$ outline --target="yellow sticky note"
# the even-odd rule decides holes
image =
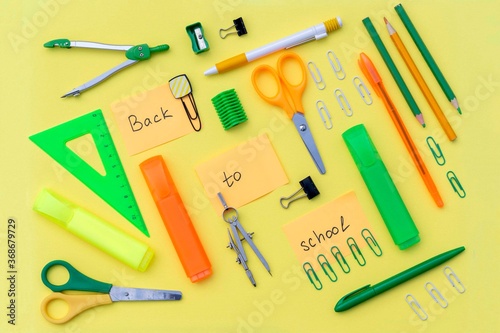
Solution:
[[[266,194],[283,185],[288,183],[288,179],[269,139],[267,135],[264,134],[244,142],[232,149],[198,166],[196,171],[204,187],[206,193],[214,208],[217,212],[222,211],[222,206],[217,196],[217,192],[221,192],[228,205],[237,208],[242,206]]]
[[[283,226],[284,232],[298,259],[302,263],[309,262],[317,272],[321,268],[317,260],[318,254],[324,254],[328,261],[332,263],[336,261],[330,251],[332,246],[337,246],[345,258],[352,253],[346,241],[349,237],[353,237],[356,243],[360,249],[368,244],[366,242],[361,235],[361,231],[367,227],[374,234],[354,192],[351,191],[344,195],[305,215]]]
[[[133,155],[175,139],[190,133],[194,131],[190,123],[181,101],[174,98],[169,88],[168,83],[146,92],[144,95],[127,98],[112,104],[111,107],[120,131],[122,135],[129,154]]]

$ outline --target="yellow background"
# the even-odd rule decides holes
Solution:
[[[453,110],[408,35],[393,8],[399,1],[250,1],[228,0],[204,1],[102,1],[50,0],[32,1],[2,0],[1,5],[1,128],[0,331],[7,332],[343,332],[492,332],[500,330],[498,315],[499,171],[498,137],[500,90],[498,1],[406,1],[402,2],[457,96],[464,113],[460,116]],[[240,209],[241,220],[270,264],[274,276],[270,277],[251,253],[249,263],[259,286],[251,287],[241,267],[234,263],[234,253],[225,248],[227,236],[224,223],[208,202],[194,170],[198,164],[260,133],[268,133],[291,183]],[[341,16],[345,26],[324,39],[294,49],[305,60],[317,63],[328,86],[321,92],[310,81],[304,97],[307,118],[327,168],[326,176],[318,175],[293,126],[279,109],[263,103],[250,84],[251,71],[257,64],[276,64],[278,53],[223,75],[204,77],[203,72],[218,61],[315,25],[334,16]],[[148,240],[123,218],[28,140],[28,136],[101,107],[103,111],[151,235]],[[355,191],[385,253],[379,259],[367,252],[367,266],[354,266],[350,273],[316,291],[309,283],[283,233],[281,226],[351,190]],[[203,122],[203,130],[129,158],[109,105],[127,96],[139,98],[145,89],[151,89],[182,73],[188,74]],[[49,292],[38,277],[43,266],[52,259],[65,259],[93,278],[123,286],[183,290],[182,302],[120,303],[94,308],[62,327],[48,323],[40,316],[39,303]],[[37,193],[47,186],[149,244],[157,254],[147,272],[139,273],[83,242],[30,210]],[[184,274],[137,164],[156,154],[164,155],[213,266],[213,277],[193,285]],[[394,246],[341,137],[344,130],[364,122],[420,231],[422,242],[403,252]],[[361,73],[356,64],[359,52],[366,52],[376,64],[445,201],[445,208],[437,208],[427,192],[383,106],[375,96],[372,106],[363,104],[350,80]],[[468,290],[458,295],[444,278],[441,266],[354,309],[338,314],[332,310],[339,297],[365,284],[377,282],[434,255],[464,244],[466,251],[449,262]],[[79,49],[44,49],[43,42],[58,38],[120,44],[170,44],[171,50],[125,70],[77,98],[59,99],[62,94],[125,60],[119,52]],[[381,24],[385,15],[403,39],[457,133],[457,142],[448,143]],[[411,114],[360,20],[371,17],[425,116],[428,128],[422,129]],[[223,90],[235,88],[248,115],[248,122],[225,133],[209,100]],[[17,314],[15,327],[7,324],[7,256],[6,237],[8,216],[17,220]],[[279,206],[279,197],[293,193],[306,175],[311,175],[322,194],[313,200],[296,202],[286,211]],[[211,50],[200,55],[193,54],[185,26],[201,21]],[[218,29],[232,25],[232,19],[243,16],[249,35],[219,39]],[[432,281],[451,303],[444,310],[434,303],[423,288],[426,281]],[[323,98],[333,116],[334,128],[326,132],[316,111],[315,101]],[[348,74],[344,81],[336,80],[326,58],[326,51],[334,50]],[[424,141],[432,134],[441,146],[446,158],[446,166],[437,166]],[[416,318],[403,298],[411,292],[428,311],[429,319],[423,322]],[[333,96],[333,88],[343,89],[355,113],[350,119],[341,112]],[[449,169],[456,173],[468,194],[463,200],[454,193],[445,175]]]

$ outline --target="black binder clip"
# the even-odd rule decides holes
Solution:
[[[232,34],[236,34],[240,36],[247,34],[247,31],[243,20],[242,17],[236,18],[238,19],[233,20],[234,25],[228,28],[224,29],[221,28],[219,31],[219,34],[222,39],[225,39],[228,35]],[[223,35],[223,32],[225,32],[233,28],[237,29],[235,30],[237,31],[230,32]]]
[[[287,209],[291,203],[299,199],[306,197],[310,200],[321,193],[319,191],[316,187],[311,177],[309,176],[299,182],[301,188],[293,194],[287,197],[280,198],[280,203],[283,208]],[[304,194],[297,196],[301,190]]]

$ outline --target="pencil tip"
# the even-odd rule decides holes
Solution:
[[[425,123],[424,119],[422,114],[421,113],[415,116],[419,123],[424,127],[426,126]]]
[[[459,113],[460,114],[462,114],[461,110],[459,106],[459,104],[456,97],[454,97],[454,98],[450,100],[450,101],[453,106]]]
[[[385,16],[384,19],[385,24],[388,24],[389,23],[387,19],[386,18]]]

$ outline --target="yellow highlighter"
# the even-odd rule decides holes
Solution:
[[[68,231],[131,267],[140,271],[145,271],[154,255],[153,250],[147,245],[130,236],[117,228],[86,210],[71,203],[65,199],[45,189],[41,191],[35,201],[33,209],[46,217]]]

